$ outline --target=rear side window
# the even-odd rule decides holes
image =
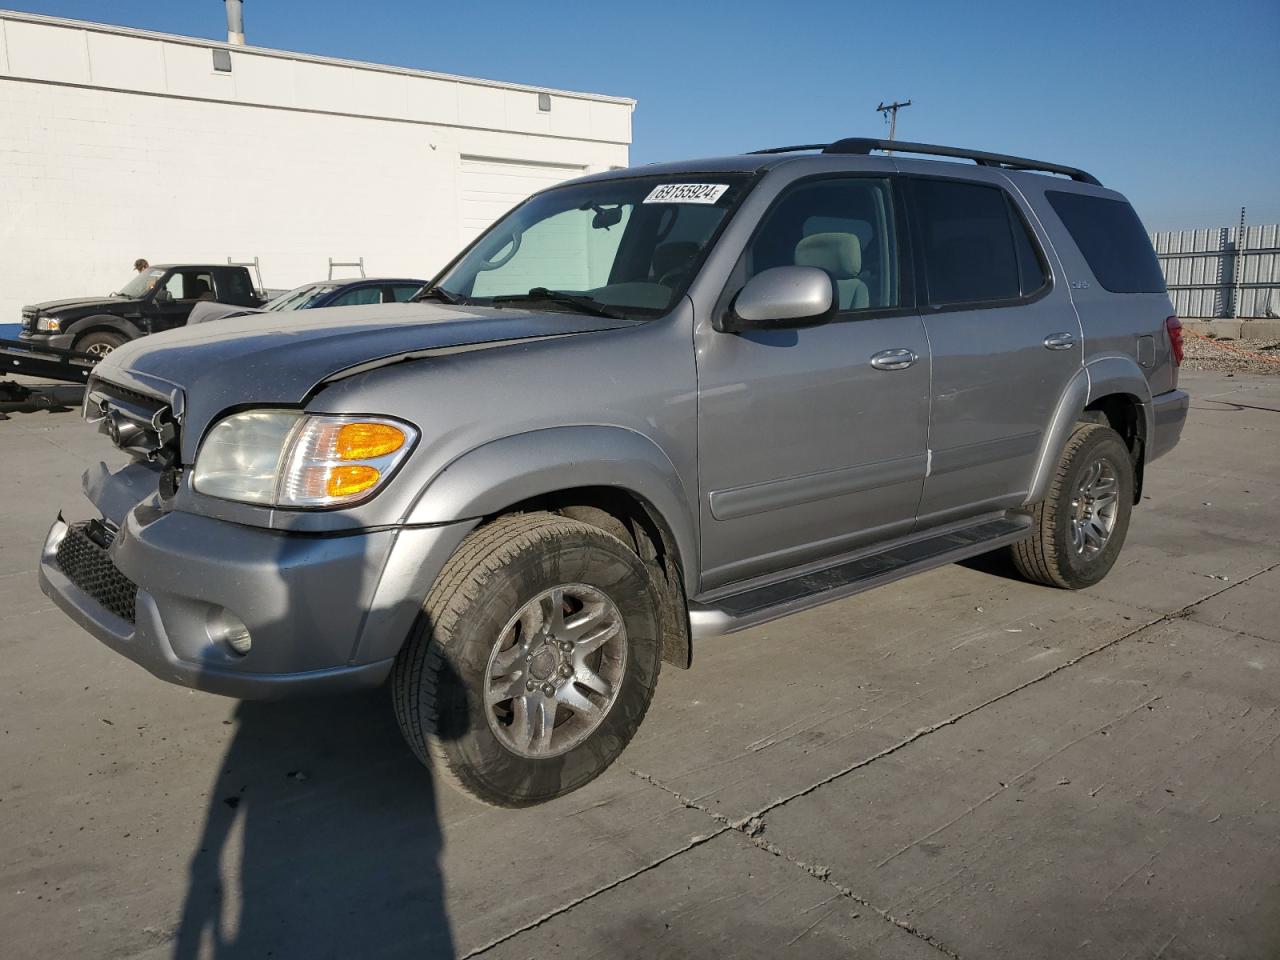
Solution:
[[[246,271],[230,270],[222,273],[222,283],[218,292],[223,302],[236,305],[247,305],[253,302],[253,291]]]
[[[912,182],[917,230],[929,303],[936,306],[1011,300],[1034,293],[1046,284],[1046,274],[1032,237],[1001,188],[970,182],[927,179],[916,179]]]
[[[382,291],[380,287],[372,286],[359,288],[341,294],[332,301],[328,306],[340,306],[378,304],[382,302]]]
[[[1127,202],[1063,191],[1046,191],[1047,198],[1081,252],[1099,284],[1109,291],[1119,293],[1166,292],[1165,281],[1149,238],[1135,211]]]

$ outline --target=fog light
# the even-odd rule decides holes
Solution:
[[[252,643],[251,635],[246,625],[235,615],[224,609],[218,609],[210,613],[208,624],[208,632],[211,640],[216,643],[224,643],[235,653],[242,656],[250,651]]]

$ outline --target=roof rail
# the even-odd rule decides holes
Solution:
[[[1048,172],[1064,175],[1075,181],[1101,186],[1100,181],[1082,169],[1009,155],[944,146],[903,141],[891,141],[869,138],[846,138],[827,144],[816,144],[774,148],[753,151],[758,154],[773,154],[817,149],[828,154],[870,154],[873,150],[890,151],[972,160],[978,165],[1005,169]]]

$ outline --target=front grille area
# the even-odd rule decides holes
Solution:
[[[136,585],[117,569],[105,550],[90,539],[86,531],[88,524],[73,524],[57,547],[55,558],[58,568],[78,587],[112,613],[132,624],[135,620]]]
[[[31,308],[27,308],[22,311],[21,318],[21,328],[24,330],[33,330],[35,326],[36,311]]]

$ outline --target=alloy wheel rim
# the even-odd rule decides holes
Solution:
[[[104,357],[113,351],[113,346],[103,343],[91,344],[84,352],[90,355],[95,356],[100,358]]]
[[[1085,470],[1075,490],[1070,504],[1071,512],[1070,526],[1075,554],[1091,560],[1106,547],[1114,530],[1118,515],[1119,499],[1119,484],[1115,469],[1107,458],[1098,458]]]
[[[550,587],[523,605],[506,624],[492,650],[485,671],[485,713],[490,729],[508,750],[527,759],[544,759],[565,753],[588,738],[598,728],[616,700],[626,670],[627,644],[625,625],[617,606],[605,593],[592,586],[578,583]]]

